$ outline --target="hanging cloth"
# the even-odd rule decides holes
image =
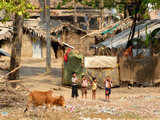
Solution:
[[[70,53],[71,49],[72,48],[68,48],[64,56],[64,61],[67,62],[68,60],[68,54]]]

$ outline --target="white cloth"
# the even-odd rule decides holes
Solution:
[[[86,79],[82,81],[82,87],[88,87],[88,80]]]
[[[77,77],[72,77],[72,83],[73,85],[77,85]]]
[[[108,88],[112,87],[112,85],[111,81],[107,81],[106,79],[106,83],[105,81],[106,84],[105,87]]]

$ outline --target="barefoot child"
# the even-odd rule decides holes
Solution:
[[[95,100],[96,98],[96,91],[97,87],[96,78],[93,78],[92,87],[92,99]]]
[[[88,80],[85,75],[82,75],[81,89],[82,91],[82,98],[84,98],[84,94],[86,99],[87,97],[87,90],[88,84]]]
[[[105,97],[106,101],[109,101],[109,97],[111,93],[112,82],[110,76],[107,76],[105,80],[104,79],[105,87]]]
[[[75,72],[73,72],[72,75],[72,96],[73,100],[75,97],[77,100],[78,94],[78,80],[77,76]]]

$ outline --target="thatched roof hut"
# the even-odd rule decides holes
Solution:
[[[26,20],[24,23],[24,31],[30,35],[31,37],[35,37],[42,38],[40,39],[45,41],[46,39],[45,25],[40,25],[40,19],[28,19],[30,20]],[[56,33],[60,31],[62,31],[63,27],[67,26],[69,24],[65,23],[61,23],[60,21],[51,20],[51,22],[50,27],[51,27],[50,31],[51,35],[52,33]],[[51,40],[54,41],[58,41],[52,34],[51,36]]]

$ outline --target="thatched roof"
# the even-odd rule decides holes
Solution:
[[[0,40],[7,40],[12,38],[13,29],[12,24],[12,22],[8,22],[4,23],[4,24],[0,22]]]
[[[42,40],[46,40],[46,35],[45,28],[46,30],[45,25],[40,25],[40,19],[30,19],[24,22],[24,31],[25,31],[31,35],[31,37],[38,37],[42,39]],[[51,20],[51,25],[50,23],[51,30],[50,28],[50,33],[57,33],[58,31],[62,31],[63,27],[67,26],[69,24],[65,23],[60,23],[62,22],[58,21]],[[54,41],[58,41],[55,37],[51,35],[51,40]]]
[[[27,33],[30,37],[36,39],[34,38],[38,39],[43,40],[41,41],[46,42],[46,34],[45,30],[42,26],[42,25],[39,24],[40,20],[41,19],[30,19],[24,22],[24,26],[23,28],[25,33]],[[51,25],[50,33],[51,41],[56,42],[57,42],[62,46],[66,46],[74,49],[74,47],[73,47],[67,43],[63,42],[57,38],[58,34],[57,35],[57,36],[52,35],[54,34],[52,33],[57,33],[62,32],[64,28],[64,27],[70,30],[79,30],[83,32],[87,32],[86,31],[79,28],[73,25],[66,23],[64,23],[60,21],[51,20],[51,24],[50,27]]]

